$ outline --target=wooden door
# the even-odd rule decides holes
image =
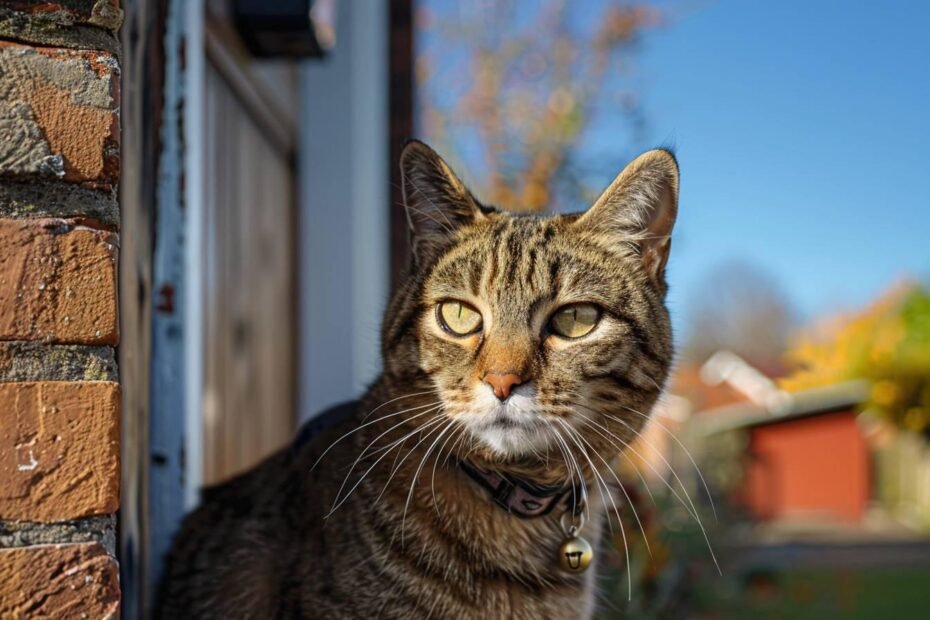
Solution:
[[[205,352],[203,484],[214,484],[248,468],[291,440],[295,424],[295,317],[296,221],[292,123],[296,100],[296,76],[293,64],[258,65],[247,57],[221,17],[208,14],[206,104],[206,237],[204,245],[205,289]]]

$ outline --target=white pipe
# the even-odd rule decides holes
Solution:
[[[203,399],[204,377],[204,269],[205,215],[204,192],[205,134],[204,108],[205,104],[205,81],[204,2],[186,2],[185,27],[185,51],[186,55],[184,105],[185,176],[184,195],[185,220],[184,261],[185,266],[184,351],[185,386],[184,403],[185,426],[184,503],[187,510],[197,505],[203,478]]]

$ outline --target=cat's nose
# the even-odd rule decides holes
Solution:
[[[495,396],[501,401],[506,400],[509,396],[512,388],[522,383],[521,377],[512,373],[500,373],[488,372],[484,378],[484,382],[493,388]]]

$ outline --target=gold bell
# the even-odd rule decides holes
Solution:
[[[567,572],[574,573],[582,573],[587,569],[593,558],[593,550],[591,546],[585,539],[580,537],[573,531],[561,544],[559,550],[559,564],[561,569]]]

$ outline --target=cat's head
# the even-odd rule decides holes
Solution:
[[[671,327],[664,301],[666,286],[664,275],[677,208],[679,175],[675,157],[666,149],[647,152],[628,165],[587,212],[552,216],[516,215],[481,205],[434,150],[419,142],[410,142],[401,157],[404,196],[412,237],[413,261],[411,274],[395,297],[385,323],[383,338],[385,369],[392,376],[427,375],[443,406],[434,415],[457,421],[486,460],[517,460],[580,444],[605,448],[631,436],[642,426],[667,377],[672,357]]]

